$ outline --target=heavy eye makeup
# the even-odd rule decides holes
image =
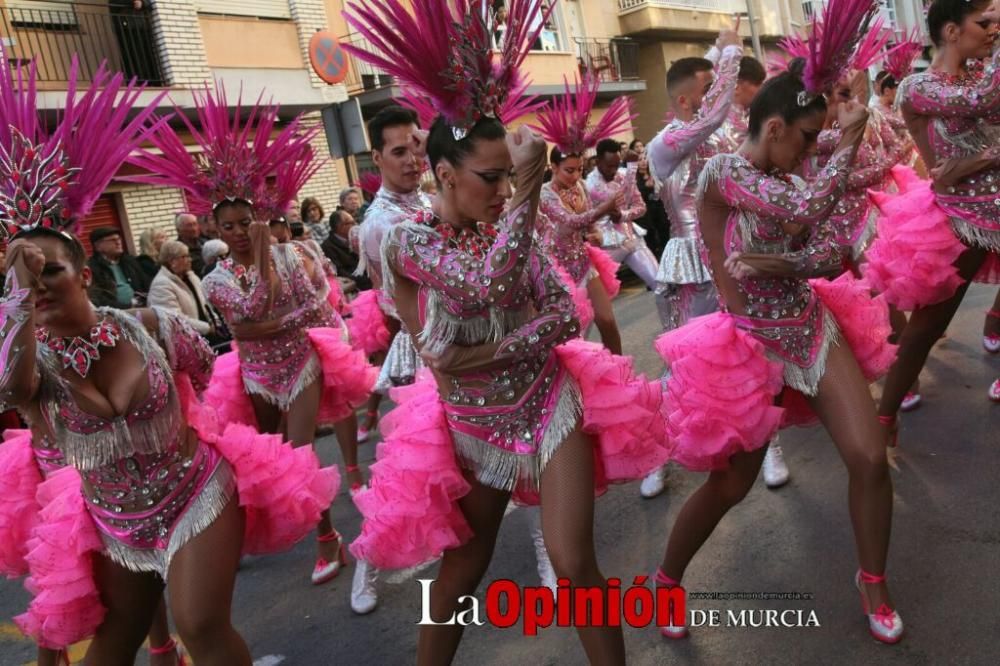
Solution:
[[[50,278],[58,276],[66,270],[65,266],[59,263],[46,263],[43,267],[41,274],[44,277]]]
[[[483,172],[474,170],[472,171],[486,183],[494,184],[498,182],[501,176],[505,174],[505,170],[494,170]],[[508,175],[509,177],[513,175],[511,171]]]

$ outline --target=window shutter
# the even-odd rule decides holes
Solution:
[[[196,0],[196,8],[200,13],[221,14],[267,18],[290,19],[291,14],[288,0]]]

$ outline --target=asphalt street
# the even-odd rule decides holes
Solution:
[[[1000,373],[1000,357],[989,357],[980,346],[983,314],[992,302],[996,289],[974,286],[944,340],[937,345],[923,375],[924,406],[904,417],[898,454],[893,459],[895,510],[888,574],[894,599],[908,630],[904,642],[891,648],[871,640],[853,583],[856,561],[846,502],[847,474],[827,434],[820,428],[786,431],[780,438],[791,473],[791,483],[773,492],[759,482],[744,502],[726,518],[687,571],[684,583],[689,592],[799,593],[811,598],[802,601],[690,600],[689,609],[718,610],[724,626],[693,628],[689,640],[666,643],[653,628],[624,630],[630,664],[802,664],[867,663],[890,664],[993,664],[1000,649],[997,619],[1000,602],[996,573],[1000,555],[1000,406],[988,402],[986,388]],[[413,663],[421,594],[416,578],[433,578],[435,565],[420,572],[384,573],[380,582],[380,607],[368,617],[354,616],[348,605],[353,564],[331,583],[317,588],[308,583],[315,545],[306,541],[287,554],[245,560],[236,587],[234,621],[249,643],[256,664],[374,666]],[[661,559],[668,531],[685,498],[697,487],[703,476],[672,468],[667,492],[652,500],[640,499],[637,484],[616,487],[597,501],[595,531],[603,573],[631,582],[635,575],[649,574]],[[583,664],[585,659],[573,630],[551,628],[529,638],[518,628],[468,627],[455,663],[481,666]],[[631,287],[614,303],[627,353],[635,356],[639,370],[657,376],[663,367],[650,345],[659,328],[651,294]],[[508,578],[525,585],[536,585],[537,578],[526,510],[514,508],[506,518],[486,581]],[[0,582],[0,666],[31,663],[35,650],[10,623],[28,599],[18,582]],[[727,626],[727,612],[764,609],[813,611],[819,626],[789,628]],[[334,507],[334,523],[349,537],[358,534],[360,520],[344,489]],[[340,462],[336,443],[328,437],[318,444],[326,463]],[[371,463],[376,447],[371,442],[361,447],[362,462]],[[86,646],[76,646],[72,654],[79,659]]]

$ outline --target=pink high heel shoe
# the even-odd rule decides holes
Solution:
[[[855,579],[856,586],[861,596],[863,609],[868,618],[870,634],[877,640],[887,644],[896,644],[901,640],[904,630],[903,622],[896,611],[885,604],[880,605],[873,613],[870,609],[868,599],[862,585],[883,583],[886,579],[884,575],[874,575],[859,569]]]
[[[992,354],[1000,353],[1000,334],[993,333],[983,336],[983,346],[986,351]],[[987,318],[991,318],[1000,319],[1000,311],[992,309],[986,312]]]
[[[668,625],[659,627],[660,632],[662,636],[673,640],[682,639],[688,636],[688,631],[686,625],[677,626],[669,623]],[[674,579],[668,576],[658,567],[654,580],[655,584],[660,587],[673,588],[680,585],[680,581]]]
[[[311,577],[311,582],[315,585],[320,585],[329,581],[336,577],[341,569],[348,564],[342,537],[335,529],[328,534],[317,537],[317,540],[321,543],[338,542],[338,553],[336,558],[331,563],[322,557],[318,557],[313,571]]]

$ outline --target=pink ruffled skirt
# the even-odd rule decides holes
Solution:
[[[391,335],[386,323],[386,319],[378,301],[378,292],[374,289],[361,292],[349,305],[350,317],[345,320],[349,330],[352,344],[355,348],[361,350],[369,357],[380,352],[388,351]]]
[[[674,444],[672,458],[687,469],[702,472],[728,468],[730,457],[738,453],[754,451],[766,445],[780,428],[792,425],[810,425],[818,420],[805,397],[784,384],[784,362],[775,358],[751,332],[738,326],[735,318],[728,313],[720,312],[694,319],[686,325],[659,337],[654,345],[670,370],[664,401],[667,431]],[[871,382],[885,374],[895,360],[896,348],[887,341],[890,334],[887,305],[882,297],[873,298],[865,284],[847,273],[832,281],[814,280],[809,281],[822,304],[835,320],[842,336],[853,352],[865,377]]]

